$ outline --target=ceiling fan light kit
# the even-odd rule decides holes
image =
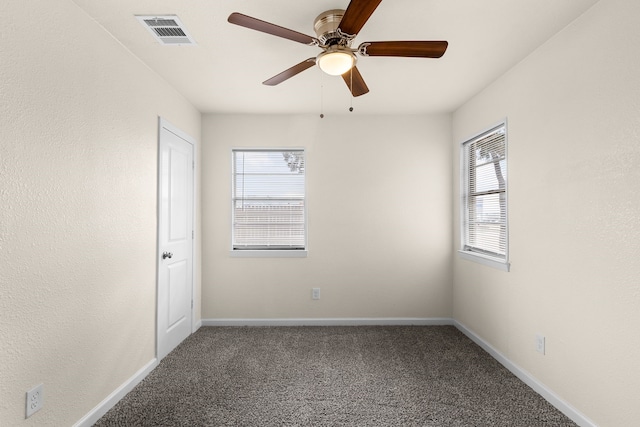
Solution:
[[[448,46],[447,41],[400,41],[364,42],[356,49],[351,48],[352,42],[382,0],[351,0],[346,10],[334,9],[323,12],[314,19],[314,28],[317,38],[245,15],[233,12],[228,19],[230,23],[312,46],[320,47],[323,51],[314,59],[309,58],[262,83],[266,85],[276,85],[317,64],[323,72],[333,76],[341,75],[351,93],[355,97],[368,93],[368,88],[356,66],[357,59],[356,54],[367,57],[380,56],[431,58],[440,58],[445,52]]]
[[[351,51],[351,50],[338,47],[332,47],[321,53],[317,56],[316,61],[322,71],[333,76],[338,76],[346,73],[356,64],[356,56]]]

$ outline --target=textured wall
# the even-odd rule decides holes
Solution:
[[[69,1],[10,0],[0,3],[3,25],[0,31],[0,252],[2,256],[0,280],[0,426],[28,425],[71,426],[155,356],[155,295],[157,119],[159,114],[199,140],[200,116],[194,108]],[[44,382],[45,408],[24,422],[25,391]]]
[[[203,262],[202,318],[240,318],[451,317],[451,234],[450,121],[448,117],[354,116],[329,116],[322,119],[315,115],[288,116],[208,115],[203,118],[203,162],[207,165],[202,175],[203,227]],[[231,218],[231,149],[238,147],[283,147],[287,146],[305,147],[307,155],[308,258],[231,258],[229,254]],[[311,287],[320,287],[322,296],[320,301],[311,301]]]
[[[638,286],[640,275],[640,198],[637,187],[640,182],[640,32],[638,26],[640,3],[634,0],[603,0],[454,114],[454,173],[457,189],[459,142],[502,118],[509,117],[509,204],[511,273],[503,273],[456,257],[454,261],[454,316],[602,427],[639,425],[638,391],[640,387],[640,290]],[[536,333],[547,335],[547,355],[535,353],[534,338]],[[456,196],[454,214],[460,212]],[[453,244],[459,243],[457,226]]]

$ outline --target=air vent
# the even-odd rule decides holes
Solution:
[[[164,15],[160,16],[135,16],[143,26],[149,30],[156,40],[165,45],[195,45],[196,43],[186,30],[184,26],[180,21],[176,15]]]

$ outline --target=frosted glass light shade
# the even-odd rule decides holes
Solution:
[[[322,71],[333,76],[341,75],[347,72],[355,65],[356,59],[354,55],[349,51],[333,50],[335,51],[326,51],[318,55],[317,62]]]

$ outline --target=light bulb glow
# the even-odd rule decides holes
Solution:
[[[332,50],[324,52],[317,56],[317,61],[319,66],[323,72],[333,76],[342,75],[351,69],[355,64],[356,57],[349,51]]]

